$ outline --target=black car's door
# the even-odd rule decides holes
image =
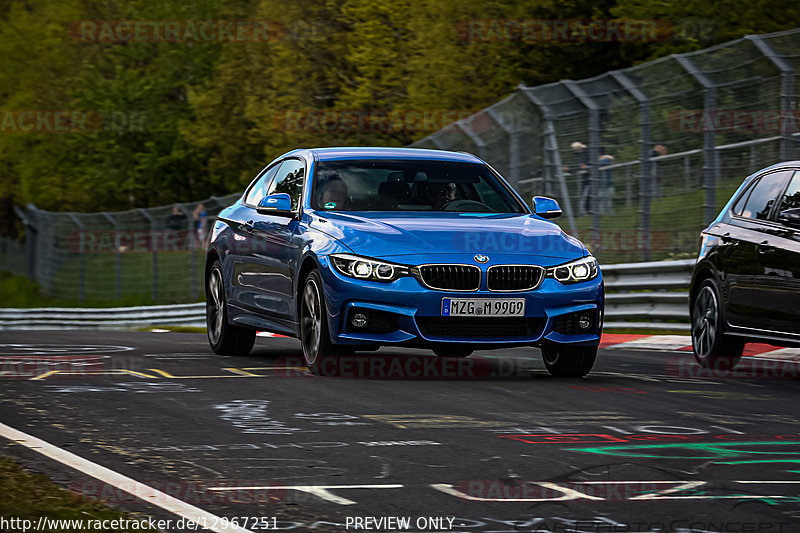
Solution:
[[[791,174],[791,171],[782,170],[775,172],[769,172],[757,178],[744,196],[734,204],[732,217],[729,223],[730,233],[728,246],[733,247],[736,251],[731,253],[731,259],[725,267],[727,280],[725,286],[727,294],[726,315],[728,321],[731,325],[759,329],[763,327],[763,314],[769,303],[764,301],[761,259],[770,239],[770,229],[775,225],[771,218],[776,199],[783,190]]]
[[[781,193],[772,217],[774,222],[764,226],[765,239],[759,244],[757,254],[759,266],[754,306],[756,311],[755,327],[766,330],[787,333],[800,334],[800,222],[800,170],[790,171],[791,179],[785,191]]]
[[[757,178],[733,206],[733,216],[724,228],[720,240],[720,269],[723,273],[723,299],[728,323],[735,326],[754,328],[759,328],[760,300],[759,280],[762,270],[758,259],[763,250],[764,242],[769,240],[768,229],[773,225],[770,216],[776,199],[783,189],[790,173],[785,171],[767,173]]]
[[[301,248],[296,237],[300,229],[300,223],[297,216],[261,214],[254,209],[252,229],[250,235],[250,252],[247,263],[248,281],[252,291],[252,298],[247,303],[249,307],[265,315],[282,318],[293,317],[293,275],[295,266],[301,252]],[[301,198],[306,175],[306,164],[303,160],[291,158],[282,162],[265,194],[288,193],[292,202],[292,210],[295,214],[299,213]]]

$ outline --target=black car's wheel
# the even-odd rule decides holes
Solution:
[[[742,356],[744,342],[738,339],[728,337],[725,335],[716,284],[709,279],[704,281],[697,292],[691,305],[692,342],[695,358],[699,364],[705,368],[713,368],[719,370],[732,370]]]
[[[451,344],[441,344],[435,346],[433,349],[434,353],[439,357],[454,358],[463,358],[467,357],[473,353],[473,349],[469,345]]]
[[[311,372],[320,376],[331,359],[337,356],[336,348],[331,341],[327,321],[325,303],[323,295],[321,277],[318,270],[312,270],[305,281],[300,304],[300,319],[301,339],[304,361]]]
[[[572,347],[557,345],[545,345],[541,347],[542,357],[545,367],[552,376],[557,377],[581,377],[587,375],[591,370],[595,362],[598,348],[596,347]]]
[[[219,261],[215,261],[209,273],[206,285],[206,303],[207,333],[210,345],[213,351],[220,355],[246,355],[250,353],[255,341],[256,331],[251,329],[243,328],[228,323],[228,315],[223,276]]]

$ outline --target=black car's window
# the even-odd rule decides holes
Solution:
[[[322,210],[368,211],[425,211],[438,210],[470,212],[517,213],[525,212],[501,181],[487,166],[477,163],[428,160],[340,160],[336,161],[322,161],[317,164],[312,194],[312,208]]]
[[[740,216],[754,219],[765,220],[769,218],[770,212],[774,203],[786,182],[788,172],[775,172],[761,177],[758,182],[754,185]]]
[[[753,189],[752,182],[745,190],[733,205],[732,210],[735,215],[742,216],[742,212],[749,196]]]
[[[800,171],[795,171],[791,180],[782,198],[779,210],[779,220],[792,220],[795,227],[800,217]]]
[[[257,206],[261,199],[267,195],[267,188],[279,167],[280,167],[280,164],[276,164],[271,167],[262,173],[252,186],[245,199],[245,204]]]
[[[299,206],[305,177],[305,163],[297,159],[287,159],[282,163],[275,179],[269,188],[268,194],[281,193],[287,193],[291,198],[292,206],[292,210],[297,210]]]

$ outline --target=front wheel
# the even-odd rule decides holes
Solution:
[[[337,354],[336,348],[331,341],[328,327],[326,309],[323,294],[321,277],[318,270],[312,270],[305,281],[300,304],[300,325],[301,339],[304,361],[310,372],[320,376],[328,365],[334,361]]]
[[[215,261],[209,273],[206,285],[206,305],[207,333],[210,345],[215,354],[232,356],[249,354],[254,344],[256,335],[255,330],[235,326],[229,323],[223,275],[219,261]]]
[[[556,345],[547,345],[541,347],[542,357],[545,367],[552,376],[557,377],[581,377],[587,375],[591,370],[595,362],[598,349],[597,346],[591,347],[572,347]]]
[[[738,362],[742,355],[744,347],[744,342],[738,339],[727,337],[724,333],[723,323],[719,303],[718,292],[714,283],[711,279],[707,279],[701,285],[691,305],[692,342],[695,359],[702,367],[725,371],[732,370]]]

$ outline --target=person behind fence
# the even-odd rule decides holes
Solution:
[[[185,214],[181,209],[178,204],[175,204],[172,209],[171,213],[166,219],[165,224],[165,228],[168,230],[178,231],[186,229],[187,216]]]
[[[651,197],[661,197],[661,191],[658,168],[659,166],[659,161],[651,161]],[[664,144],[659,143],[659,144],[654,145],[653,149],[650,155],[651,158],[667,155],[668,151],[668,147]]]
[[[199,203],[193,211],[192,216],[195,231],[197,238],[198,246],[202,247],[204,243],[206,234],[206,225],[207,213],[204,204]]]
[[[598,162],[599,185],[598,189],[599,205],[599,212],[602,214],[608,214],[612,213],[613,207],[613,200],[615,192],[613,180],[613,172],[611,168],[607,168],[614,162],[614,157],[609,154],[604,154],[599,157]]]
[[[570,169],[577,178],[579,205],[579,216],[583,216],[589,213],[591,209],[591,184],[589,168],[589,152],[586,150],[587,146],[579,141],[574,141],[570,146],[573,151],[574,160],[572,168]]]

